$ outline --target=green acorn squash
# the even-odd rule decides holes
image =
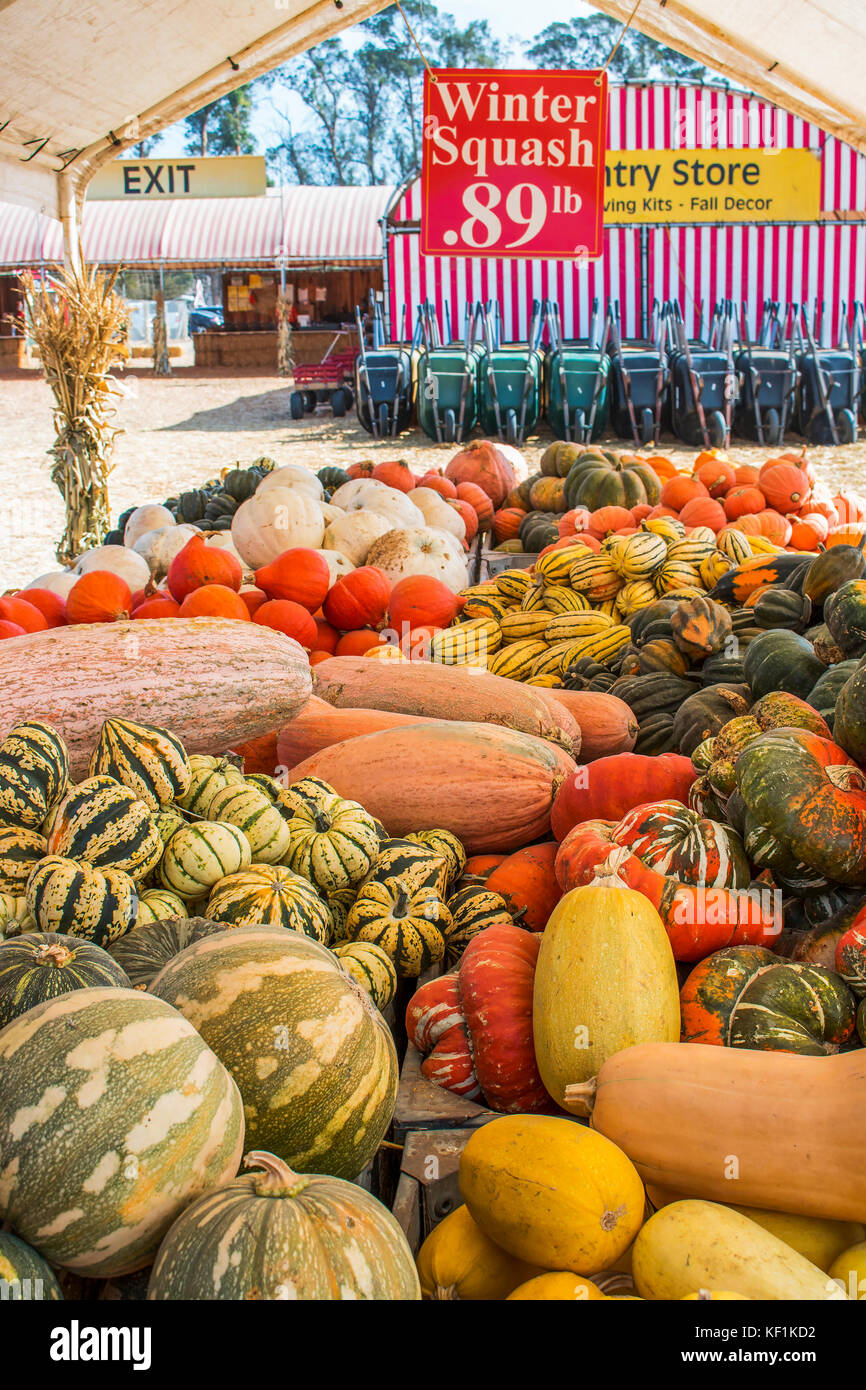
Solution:
[[[747,683],[755,700],[772,691],[784,691],[805,698],[825,668],[807,639],[786,629],[763,633],[748,645],[743,667]]]

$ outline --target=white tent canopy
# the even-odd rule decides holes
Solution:
[[[70,223],[92,173],[117,154],[298,53],[383,8],[388,0],[109,0],[0,0],[0,201],[21,203]]]
[[[866,154],[866,0],[640,0],[631,25],[654,39],[676,49],[833,134]],[[634,0],[591,0],[595,7],[625,23],[635,10]]]

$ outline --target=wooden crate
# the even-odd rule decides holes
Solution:
[[[509,553],[492,550],[483,549],[479,540],[473,555],[472,572],[472,583],[479,583],[491,578],[508,569],[531,569],[538,557],[534,554],[520,553]]]
[[[458,1179],[459,1160],[463,1149],[474,1131],[470,1128],[438,1130],[416,1130],[406,1136],[398,1183],[392,1211],[415,1254],[431,1230],[461,1203]]]
[[[495,1118],[497,1113],[484,1106],[458,1096],[428,1081],[421,1071],[421,1056],[412,1044],[407,1045],[402,1067],[393,1121],[393,1137],[395,1142],[403,1142],[413,1131],[466,1130],[477,1128]]]

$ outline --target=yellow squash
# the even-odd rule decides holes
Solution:
[[[461,1205],[436,1226],[421,1246],[416,1260],[423,1299],[474,1301],[505,1299],[512,1291],[541,1272],[537,1267],[515,1258],[495,1244],[477,1225],[465,1205]]]
[[[579,1113],[579,1106],[566,1102],[565,1089],[569,1084],[583,1082],[596,1075],[607,1057],[640,1042],[676,1042],[680,1035],[680,1007],[676,968],[668,936],[659,914],[646,897],[614,880],[600,880],[598,884],[573,889],[559,901],[543,934],[535,976],[533,1012],[534,1042],[539,1072],[548,1091],[563,1108]]]
[[[830,1276],[841,1283],[848,1298],[857,1301],[866,1300],[866,1241],[860,1241],[841,1253],[833,1262],[829,1271]]]
[[[508,1295],[507,1301],[607,1301],[606,1296],[591,1282],[572,1273],[552,1272],[543,1274],[522,1284]]]

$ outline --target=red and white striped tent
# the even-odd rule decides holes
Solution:
[[[516,341],[526,336],[533,298],[558,300],[565,337],[586,336],[594,298],[619,300],[625,336],[640,334],[641,276],[646,273],[645,303],[679,298],[689,333],[697,331],[700,303],[707,309],[722,298],[749,302],[752,332],[764,300],[828,305],[827,330],[840,302],[866,299],[866,157],[817,127],[760,99],[722,87],[671,84],[611,85],[607,144],[611,151],[704,148],[810,148],[821,154],[822,220],[814,223],[671,226],[605,226],[603,257],[584,265],[571,261],[423,256],[420,250],[421,181],[417,178],[398,192],[389,211],[387,233],[387,280],[390,317],[396,329],[404,304],[414,316],[418,304],[430,298],[442,322],[447,301],[453,324],[462,324],[464,302],[497,298],[503,311],[503,338]]]
[[[103,265],[150,266],[276,266],[283,262],[381,263],[382,232],[380,223],[396,192],[393,187],[329,187],[297,186],[258,197],[181,199],[91,202],[85,204],[82,239],[86,259]],[[0,205],[0,270],[56,264],[63,256],[61,223],[22,205]]]

